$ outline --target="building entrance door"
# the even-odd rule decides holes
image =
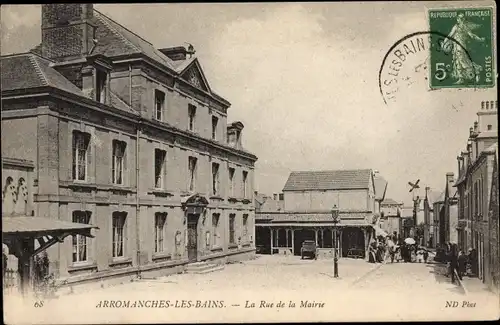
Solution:
[[[198,219],[199,215],[193,214],[189,214],[188,216],[187,231],[187,240],[188,258],[189,262],[196,262],[197,260],[197,251],[198,247],[197,240],[198,235],[197,232]]]

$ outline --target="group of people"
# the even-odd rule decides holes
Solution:
[[[455,275],[456,273],[461,281],[465,274],[477,274],[477,255],[475,249],[469,249],[467,254],[455,244],[450,243],[446,243],[442,249],[444,252],[444,260],[447,264],[448,268],[447,276],[451,277],[452,283],[456,282]]]
[[[370,244],[369,251],[369,257],[368,261],[371,263],[385,263],[390,257],[391,263],[403,261],[404,262],[409,262],[422,261],[427,263],[429,252],[426,248],[413,244],[407,244],[395,231],[392,236],[388,236],[384,237],[380,236]]]

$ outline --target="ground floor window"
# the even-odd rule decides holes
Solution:
[[[88,262],[88,252],[89,250],[87,237],[80,235],[73,235],[72,238],[72,262],[75,263]],[[90,224],[91,211],[74,211],[72,215],[72,222],[84,224]]]
[[[167,213],[162,213],[160,212],[155,214],[155,224],[154,241],[155,253],[159,253],[164,252],[165,248],[165,239],[164,241],[166,225],[167,217]]]
[[[234,244],[235,242],[235,214],[230,214],[229,217],[229,242],[230,244]]]
[[[212,216],[212,233],[213,243],[212,243],[214,247],[218,246],[219,226],[219,222],[220,214],[216,213],[215,212]]]
[[[115,212],[112,216],[112,254],[113,258],[119,258],[125,256],[125,244],[126,238],[124,237],[126,222],[126,213],[119,212]]]

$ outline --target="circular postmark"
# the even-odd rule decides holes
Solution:
[[[430,79],[432,78],[434,82],[443,83],[449,82],[453,75],[453,61],[452,56],[454,47],[463,52],[468,60],[472,62],[470,54],[464,46],[454,38],[442,33],[434,31],[419,31],[405,36],[397,41],[386,53],[382,61],[379,71],[379,90],[385,104],[397,101],[397,95],[403,91],[411,89],[415,91],[414,84],[419,84],[426,87],[427,92],[441,88],[431,86]],[[433,69],[429,69],[429,63],[431,55],[431,51],[446,56],[450,56],[449,64],[439,63]],[[473,69],[468,77],[473,82],[466,88],[474,88],[477,81],[476,73]]]

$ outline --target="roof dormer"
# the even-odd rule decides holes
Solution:
[[[82,89],[85,94],[95,101],[105,104],[110,104],[110,73],[112,69],[112,64],[109,59],[102,55],[95,55],[93,56],[88,56],[85,64],[82,70]]]
[[[242,123],[238,121],[230,124],[227,128],[227,137],[228,145],[234,148],[241,149],[242,147],[242,139],[241,141],[242,134],[242,130],[244,127],[243,123]]]

